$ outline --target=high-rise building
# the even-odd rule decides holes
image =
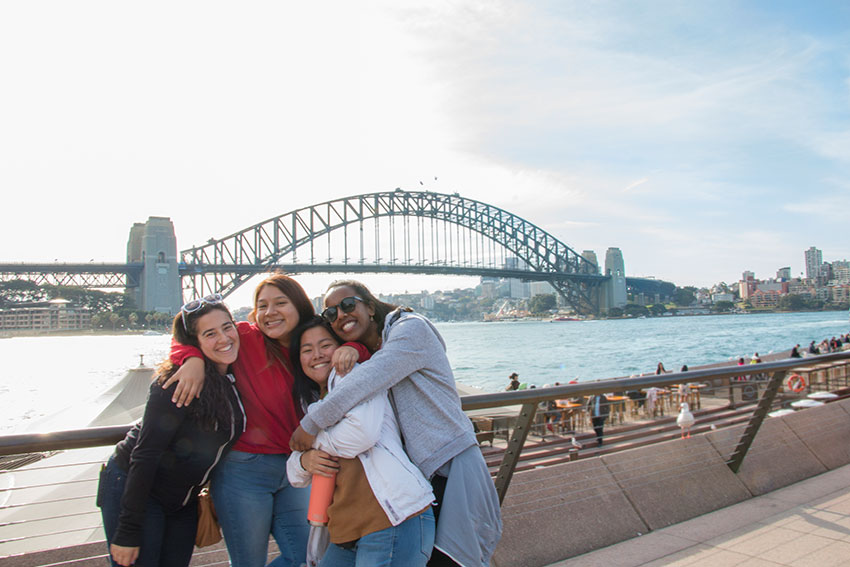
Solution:
[[[783,280],[787,281],[791,279],[791,267],[783,267],[778,269],[776,275],[777,280]]]
[[[822,251],[812,246],[807,250],[805,252],[806,277],[811,280],[816,280],[819,276],[821,267],[823,263],[822,255]]]

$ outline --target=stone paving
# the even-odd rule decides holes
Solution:
[[[552,564],[548,567],[774,567],[778,566],[811,567],[850,566],[850,464],[786,487],[657,531],[573,558]]]

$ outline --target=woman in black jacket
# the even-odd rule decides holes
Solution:
[[[205,356],[206,374],[205,387],[198,401],[190,406],[178,407],[171,401],[175,385],[165,390],[160,385],[177,370],[167,361],[160,366],[157,377],[152,384],[142,420],[128,432],[102,470],[98,490],[98,499],[113,565],[145,567],[183,567],[189,564],[192,555],[197,527],[197,496],[213,468],[236,441],[244,428],[245,418],[229,367],[236,359],[239,347],[239,336],[231,315],[218,294],[187,303],[173,320],[173,337],[177,342],[198,347]]]

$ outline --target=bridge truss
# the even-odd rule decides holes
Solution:
[[[228,295],[254,275],[277,268],[293,273],[316,272],[357,272],[485,275],[547,281],[579,312],[598,311],[598,287],[609,278],[599,275],[597,267],[548,232],[518,216],[492,205],[459,196],[430,192],[397,191],[351,196],[295,210],[262,222],[220,239],[181,252],[180,272],[186,297],[216,292]]]
[[[18,279],[31,281],[39,285],[71,286],[89,288],[101,288],[105,289],[114,288],[124,289],[130,287],[138,287],[142,270],[142,264],[89,263],[76,264],[72,263],[20,263],[16,264],[0,264],[0,283]]]

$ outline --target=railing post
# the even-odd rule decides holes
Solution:
[[[537,403],[527,403],[522,406],[516,424],[515,428],[506,448],[495,482],[500,504],[503,502],[511,479],[536,412],[537,407]]]
[[[779,388],[786,375],[786,371],[776,371],[773,376],[761,398],[746,427],[740,439],[727,464],[734,473],[737,473],[749,448],[753,441],[762,423],[770,410]]]

